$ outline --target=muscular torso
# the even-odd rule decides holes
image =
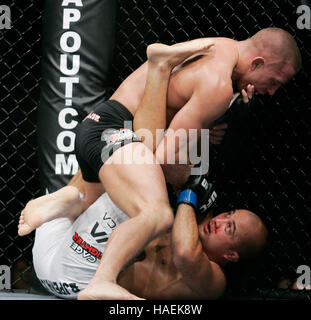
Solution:
[[[232,87],[232,82],[231,78],[232,72],[237,60],[236,41],[225,38],[211,38],[215,45],[207,55],[201,55],[190,60],[177,70],[172,73],[169,84],[167,100],[167,124],[171,121],[174,116],[185,104],[191,97],[195,89],[194,84],[198,82],[197,79],[200,79],[201,83],[206,87],[211,86]],[[135,71],[127,78],[123,82],[111,98],[118,101],[128,108],[129,111],[134,115],[143,96],[147,73],[147,63],[145,63]]]
[[[173,263],[172,252],[170,245],[170,233],[168,232],[150,243],[145,249],[142,260],[134,263],[121,273],[118,282],[120,285],[136,295],[149,299],[188,299],[199,298],[183,281],[182,276]]]

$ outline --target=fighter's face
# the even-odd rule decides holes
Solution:
[[[220,262],[225,259],[225,255],[231,253],[229,252],[235,251],[238,245],[239,236],[239,229],[241,226],[241,220],[244,217],[237,211],[232,211],[220,214],[213,218],[204,220],[199,226],[199,235],[203,246],[203,250],[206,252],[210,259],[216,262]]]
[[[286,65],[281,68],[276,64],[270,64],[270,66],[266,63],[258,67],[254,68],[250,67],[250,71],[246,73],[239,83],[239,89],[241,90],[249,84],[254,85],[255,93],[262,95],[268,94],[268,95],[272,96],[281,86],[286,84],[295,74],[294,68],[290,64]]]
[[[254,84],[255,92],[261,95],[263,95],[267,94],[271,96],[278,90],[283,83],[279,80],[273,74],[267,73],[265,73],[252,78]]]

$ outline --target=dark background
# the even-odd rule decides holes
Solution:
[[[311,298],[306,292],[296,292],[278,289],[279,281],[284,278],[293,280],[297,278],[296,269],[300,264],[311,265],[310,219],[311,215],[310,198],[311,185],[310,170],[310,129],[311,109],[310,98],[311,30],[298,30],[296,23],[298,15],[296,11],[301,2],[297,0],[270,1],[266,0],[241,1],[123,0],[119,1],[115,55],[111,76],[111,88],[115,90],[122,80],[145,60],[146,45],[158,41],[168,44],[206,36],[221,36],[243,40],[263,28],[273,26],[285,29],[295,37],[302,54],[303,68],[290,83],[278,90],[274,97],[256,97],[249,107],[235,102],[228,117],[229,129],[222,145],[211,147],[211,174],[216,178],[219,197],[217,211],[235,208],[248,208],[262,217],[270,232],[269,247],[255,264],[256,268],[244,265],[232,269],[227,297],[292,298]],[[1,178],[0,189],[1,194],[0,231],[0,263],[10,266],[13,271],[12,288],[29,288],[32,256],[31,251],[34,234],[19,239],[16,232],[20,211],[30,199],[40,195],[40,180],[37,161],[36,120],[40,94],[41,20],[43,12],[43,1],[35,0],[7,2],[11,9],[13,28],[9,30],[0,30],[0,107],[0,152]]]

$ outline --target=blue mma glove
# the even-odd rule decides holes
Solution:
[[[193,207],[197,213],[203,213],[207,211],[214,204],[217,197],[217,194],[212,183],[208,181],[207,175],[190,175],[187,181],[183,187],[177,199],[177,207],[181,203],[185,203]]]

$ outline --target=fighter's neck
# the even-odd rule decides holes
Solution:
[[[237,47],[238,56],[236,64],[233,69],[231,79],[232,77],[232,80],[233,86],[236,86],[236,85],[240,79],[247,71],[249,67],[252,57],[256,56],[255,51],[256,51],[250,39],[245,40],[237,42]],[[237,92],[235,88],[235,87],[233,87],[234,91],[235,94]]]

